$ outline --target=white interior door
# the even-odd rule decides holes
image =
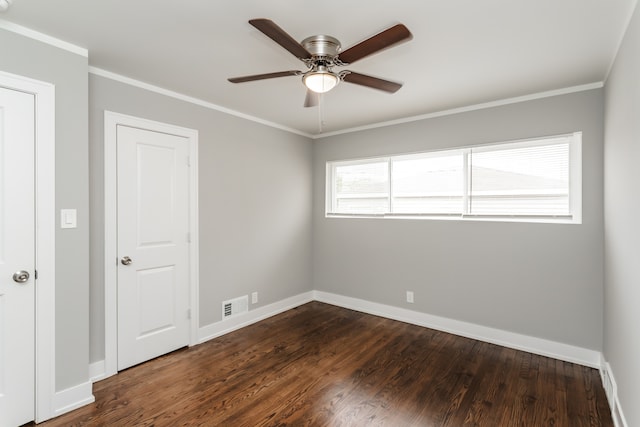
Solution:
[[[119,259],[117,285],[118,323],[118,370],[123,369],[153,358],[189,344],[189,182],[189,143],[187,138],[158,132],[119,125],[117,131],[117,243]]]
[[[0,427],[18,426],[34,419],[35,405],[35,254],[34,189],[34,95],[0,88]]]

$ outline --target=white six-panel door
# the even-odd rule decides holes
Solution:
[[[187,138],[158,132],[119,125],[117,129],[117,233],[118,270],[117,287],[118,322],[118,370],[123,369],[185,346],[189,344],[189,188],[189,142]]]
[[[18,426],[34,419],[35,373],[35,286],[34,273],[35,265],[34,180],[34,95],[0,88],[0,426]]]

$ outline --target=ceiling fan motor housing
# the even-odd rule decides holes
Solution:
[[[341,47],[340,42],[336,38],[325,35],[316,35],[304,39],[301,44],[306,50],[314,56],[332,58],[338,55]]]

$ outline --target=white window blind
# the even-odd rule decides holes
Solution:
[[[570,137],[547,141],[542,145],[493,147],[489,149],[471,149],[470,158],[471,169],[470,181],[469,213],[484,215],[570,215],[569,194],[569,149]]]
[[[462,209],[463,197],[463,153],[447,153],[440,155],[419,155],[406,158],[391,159],[392,165],[392,187],[393,191],[391,212],[402,214],[443,214],[460,213]]]
[[[331,162],[327,163],[327,215],[410,217],[458,216],[462,219],[477,218],[519,218],[523,220],[540,219],[559,222],[581,222],[581,132],[572,134],[522,141],[467,147],[458,149],[393,156],[381,158]]]

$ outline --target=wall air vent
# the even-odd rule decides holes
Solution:
[[[248,295],[244,296],[222,302],[222,319],[224,320],[239,314],[244,313],[248,311]]]

